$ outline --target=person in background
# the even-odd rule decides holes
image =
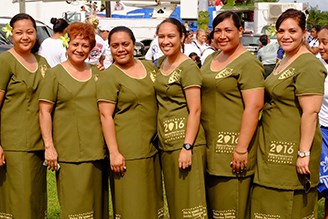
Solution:
[[[154,142],[156,134],[157,106],[153,80],[156,72],[155,66],[150,61],[140,61],[134,58],[133,54],[135,43],[135,38],[130,28],[119,26],[113,29],[109,36],[109,41],[112,54],[115,61],[108,69],[103,72],[99,78],[97,85],[97,96],[102,125],[103,134],[108,147],[110,158],[110,167],[113,173],[113,187],[114,207],[113,207],[115,218],[119,218],[132,219],[141,218],[148,219],[163,218],[163,197],[161,171],[158,150],[154,147]]]
[[[201,68],[201,64],[200,57],[196,54],[198,53],[193,52],[189,54],[189,58],[190,58],[196,63],[199,68]]]
[[[64,29],[68,26],[68,22],[67,21],[63,19],[51,18],[50,22],[53,24],[53,29],[54,33],[52,37],[45,39],[42,43],[39,49],[38,54],[44,57],[47,61],[51,67],[53,67],[67,60],[66,53],[66,49],[63,45],[62,41],[58,38],[63,37],[63,35]]]
[[[108,42],[108,38],[110,31],[110,27],[106,25],[102,25],[98,27],[99,33],[99,34],[104,41],[105,43],[105,57],[103,61],[103,64],[105,69],[109,67],[112,64],[113,60],[109,46]]]
[[[264,217],[286,219],[317,218],[317,201],[318,197],[317,186],[319,182],[319,174],[321,147],[321,132],[317,121],[322,101],[322,96],[324,92],[324,82],[326,74],[326,70],[320,61],[305,47],[306,19],[304,12],[294,9],[288,9],[279,16],[276,23],[277,41],[285,52],[285,56],[265,81],[265,104],[259,129],[259,146],[257,150],[257,160],[251,204],[252,208],[251,214],[252,218]]]
[[[319,114],[319,119],[320,127],[322,135],[322,150],[320,162],[320,182],[318,186],[319,198],[325,198],[325,214],[324,219],[328,219],[328,77],[326,77],[324,87],[324,94],[322,103],[321,108]],[[321,56],[321,61],[325,67],[328,72],[328,26],[323,26],[318,34],[318,38],[320,43],[319,48],[319,52]]]
[[[124,6],[121,4],[120,0],[116,0],[115,7],[114,5],[114,10],[124,10]]]
[[[279,46],[280,45],[276,42],[270,42],[270,39],[268,35],[261,35],[259,39],[260,43],[260,48],[258,51],[257,58],[261,61],[264,66],[264,78],[266,78],[273,70],[276,64],[277,58],[277,54]]]
[[[258,142],[256,136],[259,115],[264,103],[264,90],[263,67],[257,58],[246,50],[242,43],[241,39],[243,30],[240,18],[236,13],[229,11],[218,14],[213,21],[214,40],[220,51],[213,54],[207,58],[201,69],[203,78],[202,95],[202,109],[201,122],[205,130],[207,145],[207,186],[208,202],[210,218],[218,218],[222,215],[233,215],[237,219],[249,219],[250,213],[250,200],[256,161],[256,151],[258,146]]]
[[[213,30],[208,36],[207,34],[207,40],[209,47],[206,48],[203,53],[200,60],[201,60],[201,65],[203,65],[207,57],[216,51],[217,51],[217,46],[214,40],[213,41],[214,34]]]
[[[40,89],[40,83],[45,75],[46,71],[49,66],[44,58],[36,54],[39,46],[37,36],[36,22],[30,15],[21,13],[14,16],[10,21],[10,26],[12,29],[11,41],[13,42],[13,48],[0,54],[0,104],[1,118],[0,125],[1,129],[0,160],[0,218],[44,219],[47,215],[47,210],[46,167],[43,166],[44,158],[44,146],[42,142],[39,126],[38,109],[38,100]]]
[[[319,49],[319,45],[318,32],[320,31],[321,27],[318,25],[314,25],[311,30],[311,34],[312,38],[310,42],[307,45],[306,43],[308,50],[309,48],[309,51],[315,55],[316,55],[317,58],[320,58]]]
[[[96,65],[100,64],[103,65],[103,62],[105,58],[106,43],[99,34],[98,31],[99,20],[95,16],[91,15],[85,20],[85,24],[86,23],[90,25],[95,29],[96,35],[96,43],[94,47],[90,52],[89,56],[86,60],[89,64]]]
[[[101,12],[106,12],[106,8],[104,4],[101,4],[100,11]]]
[[[196,53],[198,56],[199,52],[199,49],[195,46],[193,42],[194,40],[194,32],[191,30],[185,32],[185,36],[183,44],[183,53],[187,56],[188,56],[192,53]]]
[[[205,174],[206,142],[203,128],[200,124],[201,100],[200,90],[202,82],[202,78],[198,67],[192,60],[182,53],[181,47],[185,37],[183,25],[177,20],[173,18],[167,18],[159,24],[156,31],[160,48],[165,55],[157,61],[158,70],[155,80],[155,87],[158,104],[158,117],[157,128],[159,139],[159,143],[165,188],[170,218],[179,219],[188,218],[193,219],[200,218],[204,219],[208,218],[205,191]]]
[[[57,191],[61,209],[60,218],[64,219],[69,218],[93,218],[106,219],[109,217],[108,202],[108,182],[107,169],[105,163],[105,146],[103,138],[97,104],[96,91],[96,82],[99,78],[100,72],[96,67],[85,62],[91,50],[96,44],[94,28],[90,25],[84,23],[76,22],[69,25],[65,30],[69,38],[67,50],[67,60],[48,71],[45,78],[42,82],[42,86],[39,97],[40,119],[40,127],[45,147],[45,163],[49,170],[56,170]]]
[[[197,40],[193,41],[193,46],[194,46],[198,49],[197,53],[200,58],[201,56],[204,51],[204,50],[209,46],[205,44],[207,43],[205,42],[207,37],[206,36],[206,32],[202,29],[198,29],[196,33],[196,39]]]
[[[162,56],[163,56],[163,52],[160,49],[158,43],[158,37],[157,34],[151,43],[149,48],[145,56],[145,59],[148,60],[153,61],[154,64],[156,64],[158,59]]]

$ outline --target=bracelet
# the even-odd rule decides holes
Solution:
[[[235,149],[234,152],[235,152],[240,155],[243,155],[248,153],[248,151],[244,152],[240,152]]]

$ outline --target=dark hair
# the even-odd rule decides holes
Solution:
[[[266,46],[268,43],[268,35],[264,34],[265,35],[261,35],[259,39],[260,43],[261,42],[263,46]]]
[[[37,34],[36,22],[33,17],[25,13],[18,13],[20,14],[16,14],[10,21],[10,25],[13,29],[14,28],[14,24],[18,21],[23,20],[29,20],[31,21],[36,32]],[[31,50],[31,53],[37,53],[39,49],[40,45],[38,38],[36,38],[36,41],[34,45]]]
[[[51,18],[50,23],[53,24],[53,31],[56,33],[63,33],[65,28],[69,25],[67,21],[61,18],[59,19],[55,18]]]
[[[191,58],[195,57],[194,63],[195,62],[199,68],[201,68],[201,62],[200,57],[196,54],[198,53],[192,52],[189,54],[189,58],[193,59]]]
[[[288,9],[279,16],[276,22],[276,24],[275,26],[277,31],[279,29],[282,22],[287,19],[290,18],[297,20],[298,22],[299,27],[304,31],[306,27],[306,18],[305,14],[301,11],[299,10],[293,9],[289,8],[291,9]]]
[[[89,41],[90,45],[90,51],[96,44],[95,35],[95,31],[92,25],[80,22],[75,22],[71,24],[64,30],[64,33],[67,33],[70,40],[72,40],[76,38],[77,36],[81,36],[84,39]]]
[[[321,26],[319,25],[316,25],[312,26],[312,29],[315,29],[317,33],[318,32],[321,30]]]
[[[235,12],[229,11],[226,11],[222,12],[215,17],[212,23],[213,29],[220,23],[224,20],[228,18],[230,18],[232,19],[235,26],[238,30],[241,26],[242,27],[241,21],[239,17]]]
[[[131,29],[127,27],[123,26],[118,26],[114,28],[110,31],[108,38],[108,42],[110,45],[110,41],[113,34],[119,32],[124,32],[128,34],[134,45],[136,41],[136,40],[134,35]]]
[[[180,21],[174,18],[167,18],[161,22],[157,27],[156,32],[157,35],[162,24],[167,23],[169,23],[175,26],[176,26],[177,29],[179,33],[180,37],[183,37],[185,33],[183,32],[185,31],[183,31],[185,27],[182,25]]]
[[[328,25],[326,25],[322,27],[321,30],[325,30],[323,29],[328,30]]]

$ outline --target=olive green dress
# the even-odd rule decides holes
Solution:
[[[45,59],[40,56],[35,55],[38,65],[36,72],[31,72],[24,67],[15,57],[11,52],[7,51],[0,55],[0,92],[4,92],[5,94],[1,110],[1,144],[4,150],[6,162],[5,166],[0,167],[0,218],[13,218],[36,219],[45,218],[47,206],[46,181],[46,169],[42,164],[44,160],[44,148],[39,127],[38,106],[39,85],[45,74],[46,69],[49,67]]]
[[[146,76],[142,78],[134,78],[126,74],[124,71],[114,64],[112,65],[102,73],[97,83],[97,97],[99,102],[108,102],[116,104],[116,108],[113,116],[115,125],[118,149],[125,159],[126,169],[124,176],[114,174],[113,193],[114,210],[115,218],[129,219],[142,218],[163,218],[163,196],[161,171],[158,153],[152,141],[156,133],[157,106],[154,85],[152,80],[156,69],[150,61],[141,61],[145,70]]]
[[[207,183],[209,207],[213,218],[221,218],[221,216],[243,219],[249,218],[250,210],[249,205],[250,193],[256,158],[256,152],[257,142],[254,136],[248,147],[248,164],[246,174],[242,175],[237,175],[233,173],[230,164],[232,158],[232,154],[237,144],[239,135],[244,107],[241,91],[256,89],[262,89],[264,85],[263,72],[263,67],[259,61],[247,51],[242,54],[223,69],[219,71],[212,71],[210,67],[212,60],[219,54],[217,52],[207,59],[201,70],[203,78],[202,93],[202,110],[201,121],[206,133],[207,147],[207,171],[209,175]]]
[[[200,126],[198,133],[194,142],[192,142],[194,145],[191,168],[184,170],[179,170],[178,160],[179,154],[183,146],[185,138],[185,134],[188,116],[188,108],[185,96],[185,89],[192,87],[201,87],[202,79],[200,72],[197,66],[190,58],[183,62],[173,71],[168,75],[162,74],[160,68],[156,76],[155,86],[159,108],[158,115],[158,131],[160,143],[161,157],[162,166],[163,170],[165,187],[170,217],[175,219],[190,218],[207,218],[207,211],[205,191],[205,176],[206,142],[203,128]],[[162,63],[162,59],[157,63]]]
[[[265,81],[266,101],[263,111],[263,115],[259,133],[260,146],[258,151],[257,166],[254,181],[255,185],[253,193],[252,204],[252,218],[267,217],[285,219],[296,218],[315,218],[316,214],[317,194],[316,190],[319,180],[319,166],[321,150],[321,134],[318,122],[311,148],[310,162],[309,166],[311,174],[309,178],[311,182],[311,190],[306,194],[304,189],[306,177],[297,173],[296,168],[297,153],[299,149],[301,134],[301,122],[302,110],[297,97],[307,95],[323,95],[324,91],[324,82],[326,73],[326,69],[316,57],[309,53],[301,55],[279,74],[275,74],[275,70]]]
[[[42,83],[42,87],[39,100],[54,103],[53,114],[53,137],[54,145],[58,154],[58,160],[61,167],[57,174],[57,185],[59,200],[61,207],[61,218],[108,218],[108,202],[106,202],[108,190],[107,178],[104,164],[105,150],[97,104],[96,93],[96,83],[100,73],[96,67],[92,67],[90,78],[84,81],[76,80],[62,65],[58,65],[48,71],[46,76]]]

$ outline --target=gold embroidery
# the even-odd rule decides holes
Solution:
[[[235,219],[236,217],[236,211],[233,209],[229,210],[215,210],[211,211],[213,212],[213,219]]]
[[[159,210],[158,208],[158,217],[159,219],[163,219],[164,217],[164,208],[160,208]]]
[[[183,70],[179,69],[176,69],[171,75],[168,81],[168,84],[173,84],[171,83],[178,82],[180,80],[181,76],[181,71]]]
[[[96,83],[97,82],[99,78],[98,79],[98,75],[94,75],[94,79]]]
[[[175,118],[164,121],[162,125],[163,125],[164,135],[165,141],[166,143],[172,141],[179,139],[181,139],[185,137],[185,118],[183,117],[179,118]]]
[[[302,218],[303,219],[315,219],[314,212],[311,213],[311,214]]]
[[[13,215],[12,214],[4,213],[0,212],[0,219],[13,219]]]
[[[153,82],[155,82],[157,73],[156,70],[151,71],[149,72],[150,78]]]
[[[119,214],[115,214],[115,219],[121,219],[123,217]]]
[[[45,65],[41,65],[40,68],[40,72],[42,77],[44,78],[47,70],[47,66]]]
[[[268,161],[270,162],[288,164],[292,164],[293,158],[293,152],[294,154],[296,144],[292,142],[276,141],[271,141],[270,148],[270,150],[268,154]]]
[[[68,215],[68,218],[71,219],[93,219],[94,217],[94,212],[92,211],[90,212],[82,213],[80,214]]]
[[[216,148],[216,153],[226,153],[231,154],[233,151],[238,142],[239,134],[240,133],[230,132],[219,132],[218,134]]]
[[[254,219],[278,219],[281,217],[278,215],[264,214],[260,213],[254,213]]]
[[[202,206],[199,206],[191,208],[187,209],[184,209],[182,210],[183,218],[192,218],[203,219],[207,218],[206,215],[207,217],[207,212],[206,207]]]
[[[281,74],[278,79],[280,80],[288,78],[294,75],[295,74],[294,70],[295,72],[295,68],[290,68],[288,69],[282,73]]]
[[[215,76],[215,79],[219,79],[228,77],[228,76],[232,75],[233,71],[234,70],[230,68],[226,68],[222,70]]]

